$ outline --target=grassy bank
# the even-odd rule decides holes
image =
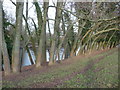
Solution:
[[[31,87],[29,88],[38,87],[36,88],[43,87],[48,87],[65,88],[85,88],[89,87],[93,88],[106,87],[104,88],[111,87],[117,87],[118,85],[118,51],[117,49],[113,49],[108,51],[97,55],[92,55],[88,57],[80,58],[71,58],[72,62],[64,65],[62,65],[62,63],[57,67],[53,68],[47,72],[45,72],[37,74],[32,74],[31,76],[27,77],[24,78],[18,81],[7,80],[3,80],[3,87],[6,88],[19,87],[24,88]],[[76,59],[78,60],[73,60]],[[67,62],[69,62],[68,60]]]

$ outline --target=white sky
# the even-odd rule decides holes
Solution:
[[[15,15],[17,14],[15,12],[16,12],[16,7],[12,3],[10,0],[5,0],[3,1],[3,8],[7,13],[9,15],[9,17],[11,17],[15,19]],[[29,2],[28,6],[29,12],[28,12],[28,17],[30,17],[34,19],[35,23],[37,24],[37,16],[35,12],[35,8],[34,5],[32,4],[32,2]],[[56,11],[55,8],[51,7],[48,9],[48,17],[52,19],[55,19],[55,12]],[[49,21],[50,22],[50,29],[51,29],[51,33],[53,33],[55,31],[53,30],[53,24],[54,24],[54,21]],[[50,0],[49,5],[53,5],[53,3],[52,0]],[[26,7],[26,4],[24,4],[24,10],[23,12],[25,16],[25,7]],[[25,24],[24,20],[23,20],[23,24]],[[16,0],[13,0],[15,2]],[[11,23],[14,23],[14,22],[11,22]],[[31,22],[28,22],[31,23]],[[47,32],[48,32],[48,29]],[[28,0],[29,1],[29,0]],[[31,0],[30,0],[31,1]],[[33,27],[34,28],[34,27]]]
[[[4,0],[3,4],[3,8],[7,13],[9,16],[10,17],[14,18],[15,21],[15,15],[16,15],[15,11],[16,13],[16,8],[12,3],[10,0]],[[35,10],[35,8],[31,1],[32,0],[27,0],[30,1],[28,5],[29,12],[28,13],[28,17],[29,17],[33,18],[37,26],[37,16]],[[51,19],[55,19],[55,13],[56,11],[54,7],[49,7],[48,12],[48,17]],[[50,24],[50,28],[52,35],[54,32],[54,21],[50,20],[49,22]],[[49,0],[49,5],[53,5],[53,3],[55,3],[55,5],[57,0]],[[33,24],[31,20],[28,21],[30,28],[31,26],[34,30],[34,28]],[[24,4],[24,5],[24,9],[23,13],[25,16],[26,4]],[[73,20],[77,19],[73,16],[72,15],[70,16],[74,18],[71,19]],[[46,25],[47,31],[48,33],[48,27],[47,26],[49,25]],[[23,23],[25,26],[25,22],[23,19]],[[15,0],[11,0],[15,2],[17,1]],[[16,23],[14,22],[16,21],[12,22],[10,23]],[[42,0],[37,0],[40,1]],[[75,11],[74,9],[73,11]],[[70,7],[69,8],[70,10]],[[77,22],[76,23],[77,25]]]

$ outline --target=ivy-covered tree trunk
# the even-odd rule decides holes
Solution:
[[[37,55],[36,63],[36,67],[40,67],[41,65],[46,63],[46,22],[48,9],[47,8],[49,3],[48,2],[44,2],[44,8],[43,19],[43,23],[40,37],[39,45]]]
[[[13,73],[21,72],[20,71],[20,63],[21,65],[20,61],[21,63],[20,56],[20,41],[21,37],[22,25],[22,21],[23,9],[24,3],[22,2],[16,2],[16,33],[14,43],[12,54],[12,67]]]

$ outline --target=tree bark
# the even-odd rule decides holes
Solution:
[[[13,48],[12,55],[12,69],[13,73],[21,72],[20,71],[20,63],[21,65],[20,61],[21,63],[20,56],[20,41],[21,35],[22,25],[22,21],[23,9],[24,3],[22,2],[16,2],[16,34]]]
[[[54,59],[55,52],[56,46],[58,43],[59,45],[59,37],[60,39],[59,34],[60,33],[59,30],[60,29],[59,26],[61,18],[61,11],[60,7],[64,4],[60,2],[57,2],[57,6],[55,19],[54,28],[54,36],[53,37],[52,44],[50,52],[50,60],[49,65],[53,64],[54,62],[55,57]],[[60,53],[58,52],[59,53],[55,53],[59,56],[58,54]],[[58,56],[58,58],[59,58],[59,57]]]
[[[4,33],[3,35],[2,42],[3,40],[2,44],[2,48],[3,60],[4,65],[5,75],[9,75],[11,71],[10,66],[10,61],[8,53],[7,46],[5,42]]]
[[[0,71],[2,71],[2,32],[3,28],[2,24],[1,20],[2,22],[2,15],[3,17],[2,12],[2,1],[0,1]]]
[[[27,45],[26,48],[30,61],[32,66],[34,64],[32,56],[28,47]]]
[[[38,22],[38,31],[37,32],[38,38],[40,38],[42,27],[43,23],[42,12],[40,7],[38,3],[39,2],[35,2],[32,4],[34,4],[36,9]],[[41,40],[38,40],[38,45],[40,42],[39,41]]]
[[[40,67],[41,65],[46,63],[46,22],[48,9],[47,8],[49,3],[48,2],[44,2],[44,11],[43,15],[44,19],[43,17],[43,23],[40,37],[39,45],[37,55],[36,63],[36,67]],[[40,24],[41,24],[41,23],[40,22]]]
[[[2,52],[4,65],[4,68],[5,72],[4,70],[5,74],[5,75],[9,75],[11,71],[10,66],[10,62],[8,54],[7,47],[5,41],[3,29],[3,20],[2,7],[2,1],[0,1],[0,22],[1,20],[0,25],[0,39],[1,43],[0,41],[0,48],[1,46],[0,50],[1,48],[0,52]],[[0,58],[1,58],[1,54],[0,53]],[[1,60],[2,60],[3,59],[1,59]],[[1,61],[0,60],[0,62],[1,62]],[[1,67],[2,67],[2,66],[1,65]]]

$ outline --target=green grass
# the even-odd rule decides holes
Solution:
[[[113,77],[117,77],[118,73],[117,70],[118,66],[118,57],[117,59],[118,52],[117,52],[113,54],[109,56],[108,56],[102,60],[98,63],[92,66],[92,68],[88,70],[88,71],[83,74],[78,74],[71,79],[72,80],[66,81],[61,85],[56,86],[58,87],[67,87],[71,88],[75,87],[75,88],[94,87],[110,87],[117,86],[118,81],[117,78],[113,78]],[[27,87],[33,84],[38,83],[44,83],[53,81],[56,78],[60,78],[65,77],[74,72],[79,72],[86,66],[91,63],[92,65],[93,61],[100,57],[108,54],[109,53],[114,51],[114,49],[113,49],[109,51],[89,58],[83,58],[80,60],[75,60],[73,64],[67,65],[63,67],[60,67],[52,69],[51,71],[40,74],[38,74],[25,78],[23,79],[25,80],[20,80],[20,81],[16,83],[17,82],[8,81],[4,81],[3,86],[4,88],[17,87]],[[98,68],[103,68],[102,70],[97,72],[93,72],[93,71]],[[108,72],[113,72],[112,74],[108,74]],[[115,69],[114,71],[110,71],[113,69]]]
[[[107,58],[105,58],[98,63],[97,64],[93,64],[92,67],[93,68],[91,68],[86,72],[83,74],[81,74],[81,73],[75,76],[70,80],[68,81],[66,81],[61,85],[56,86],[59,88],[111,88],[118,87],[118,52],[116,52],[111,55],[105,57]],[[91,63],[94,61],[92,60],[91,60],[87,63]],[[96,71],[94,70],[99,69],[101,70]]]
[[[14,82],[8,81],[2,81],[2,88],[11,88],[16,86],[12,83]]]

